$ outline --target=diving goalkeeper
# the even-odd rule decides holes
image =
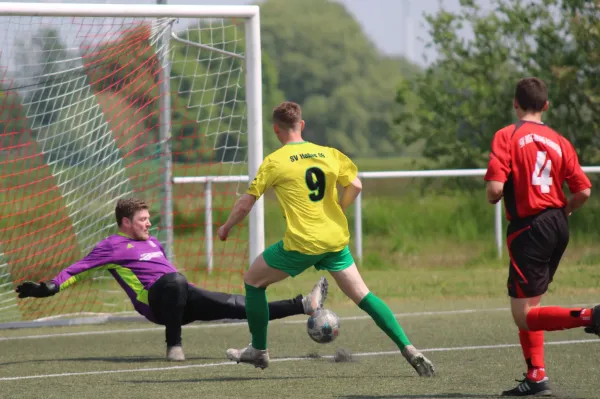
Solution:
[[[208,291],[194,286],[188,282],[183,274],[179,273],[166,257],[163,247],[157,239],[149,235],[150,217],[147,204],[139,199],[130,198],[118,200],[115,211],[119,232],[99,242],[87,256],[58,273],[52,280],[37,283],[29,281],[23,283],[16,288],[19,298],[35,297],[40,298],[52,296],[99,270],[107,270],[127,293],[136,311],[152,322],[166,327],[167,359],[171,361],[184,361],[185,357],[182,348],[182,326],[195,321],[208,321],[224,319],[246,319],[245,296]],[[327,294],[328,282],[322,277],[308,296],[299,295],[293,299],[272,302],[268,303],[270,319],[278,319],[294,315],[309,314],[322,307]]]

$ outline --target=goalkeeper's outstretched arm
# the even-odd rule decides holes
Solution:
[[[111,268],[113,263],[112,254],[113,250],[109,242],[105,241],[101,241],[87,256],[77,262],[62,270],[52,279],[48,281],[42,281],[38,283],[31,281],[26,281],[15,288],[19,298],[25,298],[29,297],[42,298],[54,295],[60,291],[65,289],[71,285],[88,277],[94,272],[99,270]]]

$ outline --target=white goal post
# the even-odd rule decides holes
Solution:
[[[248,164],[246,177],[215,194],[214,207],[225,213],[255,175],[263,159],[262,90],[260,7],[252,5],[77,4],[0,2],[0,219],[0,328],[9,323],[42,325],[38,320],[96,315],[117,315],[134,310],[113,288],[113,278],[100,271],[87,282],[61,294],[62,302],[18,300],[13,288],[22,281],[46,279],[86,254],[101,239],[115,232],[115,200],[135,195],[147,200],[157,221],[150,230],[163,243],[168,257],[174,260],[179,270],[189,273],[190,281],[221,290],[239,290],[242,271],[264,250],[264,200],[258,200],[249,216],[248,233],[237,231],[220,252],[216,274],[209,275],[202,255],[203,229],[194,229],[205,215],[202,195],[178,191],[173,182],[179,171],[188,174],[210,173],[225,177],[239,174],[239,164]]]

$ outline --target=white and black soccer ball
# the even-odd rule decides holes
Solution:
[[[340,321],[337,315],[333,312],[327,309],[320,309],[315,312],[308,318],[307,325],[307,332],[311,339],[318,343],[324,344],[325,343],[329,343],[335,340],[339,334],[340,325]]]

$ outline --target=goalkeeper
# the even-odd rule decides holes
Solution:
[[[227,354],[229,359],[239,362],[249,363],[261,368],[268,368],[267,333],[270,310],[267,304],[266,287],[290,276],[295,277],[313,265],[320,270],[326,270],[333,276],[341,290],[356,304],[367,313],[398,347],[407,361],[422,376],[433,376],[435,367],[411,343],[388,306],[368,289],[359,272],[348,248],[349,238],[348,224],[344,212],[360,192],[362,187],[355,164],[346,156],[336,149],[312,144],[303,140],[302,133],[305,123],[302,118],[300,105],[292,102],[284,102],[273,111],[273,129],[283,147],[266,157],[246,193],[238,200],[224,225],[217,232],[221,240],[226,240],[231,229],[246,217],[256,202],[269,187],[273,187],[286,219],[287,228],[283,240],[269,247],[257,258],[246,272],[244,277],[249,328],[252,336],[252,343],[244,349],[228,349]],[[345,188],[338,201],[337,183]]]
[[[183,274],[179,273],[166,257],[163,247],[157,239],[149,235],[150,217],[147,204],[139,199],[119,199],[115,211],[119,232],[99,242],[87,256],[58,273],[52,280],[37,283],[29,281],[20,285],[16,288],[19,298],[35,297],[40,298],[52,296],[99,270],[106,270],[114,277],[130,298],[136,311],[152,322],[166,326],[167,359],[171,361],[184,361],[185,357],[182,348],[182,325],[197,321],[208,321],[224,319],[246,319],[245,296],[205,290],[194,286],[188,282]],[[307,297],[300,295],[293,299],[268,303],[270,319],[278,319],[294,315],[309,314],[322,307],[327,294],[327,281],[322,277]]]

